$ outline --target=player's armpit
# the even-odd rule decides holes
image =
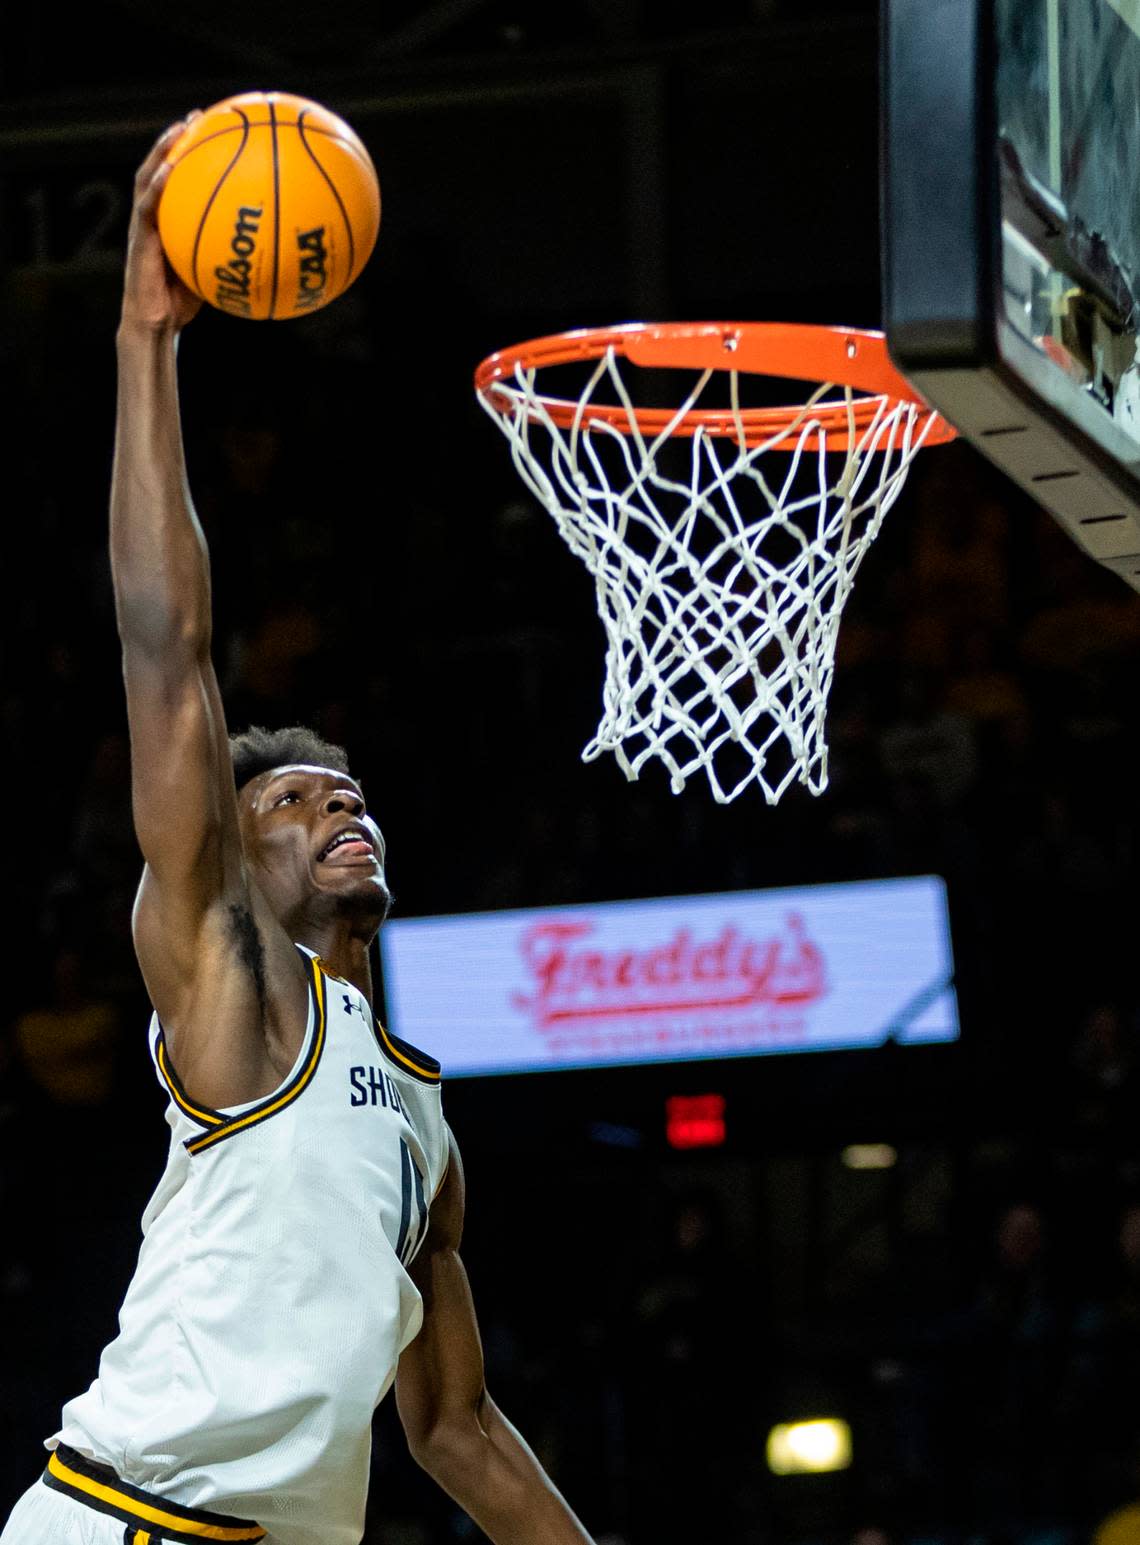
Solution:
[[[458,1252],[464,1212],[464,1177],[454,1137],[450,1136],[450,1162],[447,1178],[432,1208],[428,1237],[411,1271],[424,1300],[422,1331],[401,1356],[396,1383],[397,1405],[413,1457],[469,1515],[495,1545],[590,1545],[590,1538],[520,1435],[494,1404],[485,1387],[482,1348],[468,1279]]]

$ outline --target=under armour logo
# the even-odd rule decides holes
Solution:
[[[354,1012],[358,1012],[363,1020],[366,1018],[365,1011],[362,1005],[358,1002],[352,1000],[349,994],[342,994],[345,1012],[350,1015]]]

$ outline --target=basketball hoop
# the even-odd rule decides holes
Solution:
[[[611,750],[628,778],[635,780],[650,757],[664,761],[675,793],[703,769],[717,802],[728,803],[754,781],[773,805],[795,780],[820,794],[828,785],[825,722],[839,620],[856,572],[921,447],[954,439],[955,431],[922,401],[890,363],[881,333],[808,324],[630,324],[571,332],[517,345],[484,359],[474,378],[480,402],[508,438],[517,471],[591,573],[608,642],[603,718],[583,760]],[[642,369],[695,370],[696,378],[677,408],[636,406],[621,360]],[[790,406],[745,406],[741,399],[741,375],[817,382],[804,403]],[[537,390],[537,373],[576,364],[586,379],[573,396]],[[726,403],[698,406],[713,380],[726,384]]]

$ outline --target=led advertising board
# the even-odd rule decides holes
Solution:
[[[945,888],[940,878],[924,877],[390,921],[380,934],[389,1030],[440,1060],[445,1078],[865,1047],[954,1041],[959,1031]]]

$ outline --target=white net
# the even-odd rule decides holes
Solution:
[[[536,369],[521,367],[480,391],[482,404],[507,436],[518,473],[555,519],[562,537],[591,573],[607,641],[603,717],[582,759],[613,752],[627,777],[634,780],[650,758],[665,763],[674,793],[703,771],[717,802],[728,803],[755,782],[772,804],[797,780],[817,795],[827,787],[826,705],[832,681],[838,624],[857,571],[936,416],[915,403],[820,385],[800,412],[758,444],[740,407],[738,372],[705,370],[676,411],[652,435],[643,432],[613,347],[596,362],[571,421],[562,428],[535,386]],[[728,376],[730,408],[720,416],[730,432],[712,432],[690,419],[712,375]]]

